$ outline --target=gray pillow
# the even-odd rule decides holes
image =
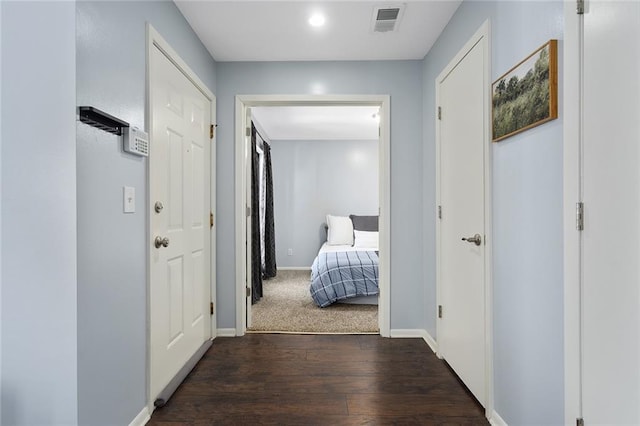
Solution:
[[[354,230],[362,231],[375,232],[379,231],[378,226],[378,220],[379,216],[366,216],[350,215],[353,225]]]

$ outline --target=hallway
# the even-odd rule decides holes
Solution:
[[[438,360],[422,339],[387,339],[374,335],[294,335],[250,334],[239,338],[217,338],[210,349],[166,405],[155,411],[148,425],[188,424],[192,425],[217,424],[305,424],[448,424],[488,424],[482,409],[442,361]]]

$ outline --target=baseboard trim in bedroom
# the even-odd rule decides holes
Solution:
[[[434,353],[437,353],[438,346],[436,341],[426,330],[422,329],[391,329],[390,332],[390,338],[420,338],[424,339],[427,344]]]
[[[234,328],[218,328],[217,331],[217,337],[235,337],[236,335],[236,329]]]
[[[307,267],[279,267],[276,269],[283,271],[310,271],[311,269],[311,267]]]
[[[492,426],[508,426],[508,425],[495,410],[493,410],[489,422]]]
[[[144,407],[142,411],[130,422],[129,426],[143,426],[150,420],[150,416],[149,412],[148,407]]]

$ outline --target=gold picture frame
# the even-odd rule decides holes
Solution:
[[[557,40],[551,39],[495,81],[492,85],[492,141],[497,142],[554,119],[558,118],[558,110],[557,93],[558,89],[557,50]]]

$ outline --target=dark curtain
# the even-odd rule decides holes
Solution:
[[[261,244],[259,205],[260,196],[259,183],[260,174],[259,163],[259,156],[256,147],[256,130],[252,123],[251,136],[251,155],[252,159],[251,188],[251,226],[252,230],[251,235],[251,260],[252,304],[260,300],[263,294],[262,281]]]
[[[273,197],[273,184],[272,169],[270,147],[268,143],[264,142],[263,146],[265,174],[265,221],[264,240],[265,254],[264,256],[265,262],[263,274],[264,278],[271,278],[275,277],[277,273],[275,243],[274,218]]]

